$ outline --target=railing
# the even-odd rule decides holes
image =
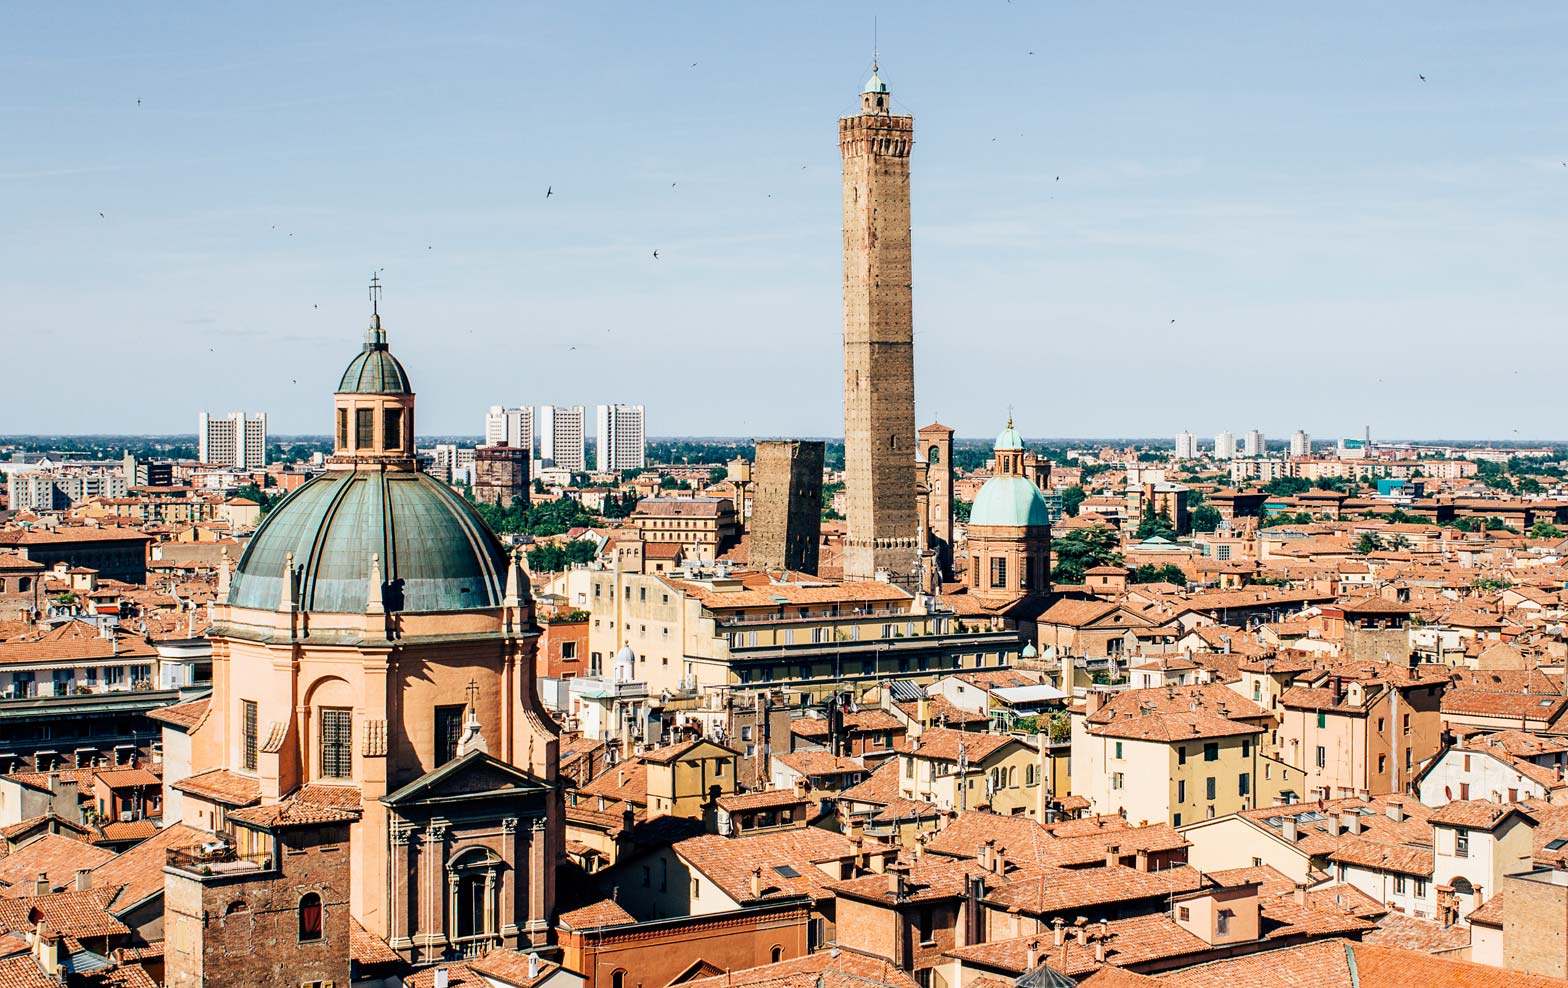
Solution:
[[[274,865],[274,856],[270,853],[238,854],[231,844],[221,847],[209,846],[209,850],[172,848],[166,849],[166,865],[200,878],[229,876],[237,874],[270,871]]]
[[[840,620],[866,618],[897,618],[907,621],[918,621],[931,617],[950,617],[954,612],[947,609],[939,609],[930,613],[913,611],[906,609],[885,609],[861,610],[857,609],[824,614],[796,615],[773,613],[753,617],[743,616],[716,620],[717,626],[721,628],[760,626],[784,623],[789,624],[830,622]]]

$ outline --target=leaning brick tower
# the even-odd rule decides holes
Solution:
[[[845,580],[871,580],[881,571],[899,584],[914,581],[917,543],[909,164],[913,140],[913,117],[892,114],[890,92],[874,70],[861,95],[861,113],[840,119],[840,142],[843,164],[844,282],[844,387],[846,482],[848,525],[843,564]]]

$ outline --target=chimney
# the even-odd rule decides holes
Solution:
[[[1307,900],[1308,886],[1304,884],[1296,884],[1293,890],[1293,898],[1296,904],[1302,906],[1307,906]]]
[[[1343,679],[1337,675],[1330,678],[1330,689],[1332,702],[1334,706],[1338,706],[1342,702],[1343,696]]]
[[[1053,946],[1058,948],[1064,945],[1065,933],[1065,921],[1062,917],[1058,916],[1052,921],[1053,931]]]
[[[1040,964],[1040,942],[1037,940],[1030,940],[1027,945],[1026,971],[1032,971]]]
[[[1386,814],[1389,819],[1395,822],[1403,822],[1405,817],[1403,804],[1401,799],[1388,798],[1386,806]]]
[[[992,842],[988,840],[980,843],[977,849],[977,860],[981,868],[987,871],[992,871],[992,858],[991,854]]]
[[[1143,848],[1138,848],[1135,853],[1135,867],[1138,872],[1149,872],[1149,853],[1147,849]]]
[[[752,870],[751,875],[751,892],[753,900],[762,898],[762,889],[761,868],[757,867]]]
[[[927,696],[922,695],[917,702],[917,719],[923,728],[928,725],[930,704]]]
[[[922,834],[917,836],[912,852],[913,858],[916,862],[922,860],[923,852],[923,848],[925,841],[925,835]]]
[[[1292,844],[1296,843],[1299,839],[1299,824],[1297,818],[1292,815],[1282,816],[1281,829],[1283,839]]]
[[[624,787],[626,784],[626,773],[624,768],[618,769],[618,787]]]
[[[1007,863],[1005,855],[1005,848],[997,848],[992,856],[992,871],[997,874],[1005,874]]]
[[[1079,946],[1087,946],[1088,940],[1087,917],[1078,917],[1075,921],[1075,938]]]
[[[51,890],[51,885],[46,872],[39,872],[34,883],[34,892],[35,896],[44,896],[50,894]]]
[[[1095,942],[1095,961],[1097,965],[1103,965],[1105,962],[1109,935],[1105,931],[1107,921],[1101,920],[1101,933]]]
[[[527,959],[527,974],[528,978],[533,979],[538,978],[540,971],[540,961],[537,952],[529,952]]]
[[[1361,814],[1354,809],[1346,809],[1341,812],[1340,817],[1343,832],[1353,835],[1359,835],[1362,830]]]
[[[75,872],[75,888],[78,890],[87,890],[92,887],[91,868],[78,868]]]
[[[1105,866],[1108,868],[1117,866],[1120,862],[1120,846],[1117,844],[1111,844],[1106,846],[1105,853]]]
[[[901,871],[895,869],[886,871],[888,882],[888,891],[895,901],[901,900],[905,897],[904,876]]]

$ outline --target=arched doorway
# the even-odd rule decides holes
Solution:
[[[499,898],[503,861],[487,848],[473,848],[455,857],[448,866],[449,908],[449,936],[463,956],[476,956],[499,945]]]

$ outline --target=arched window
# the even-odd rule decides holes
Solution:
[[[611,988],[625,988],[625,979],[626,971],[623,969],[616,969],[611,976]]]
[[[230,902],[225,909],[225,916],[248,911],[248,905],[243,899]]]
[[[776,945],[772,947],[770,956],[772,963],[780,963],[783,959],[783,946]]]
[[[303,896],[300,900],[298,910],[298,938],[301,942],[316,941],[323,937],[323,920],[322,903],[319,894],[312,892]]]

